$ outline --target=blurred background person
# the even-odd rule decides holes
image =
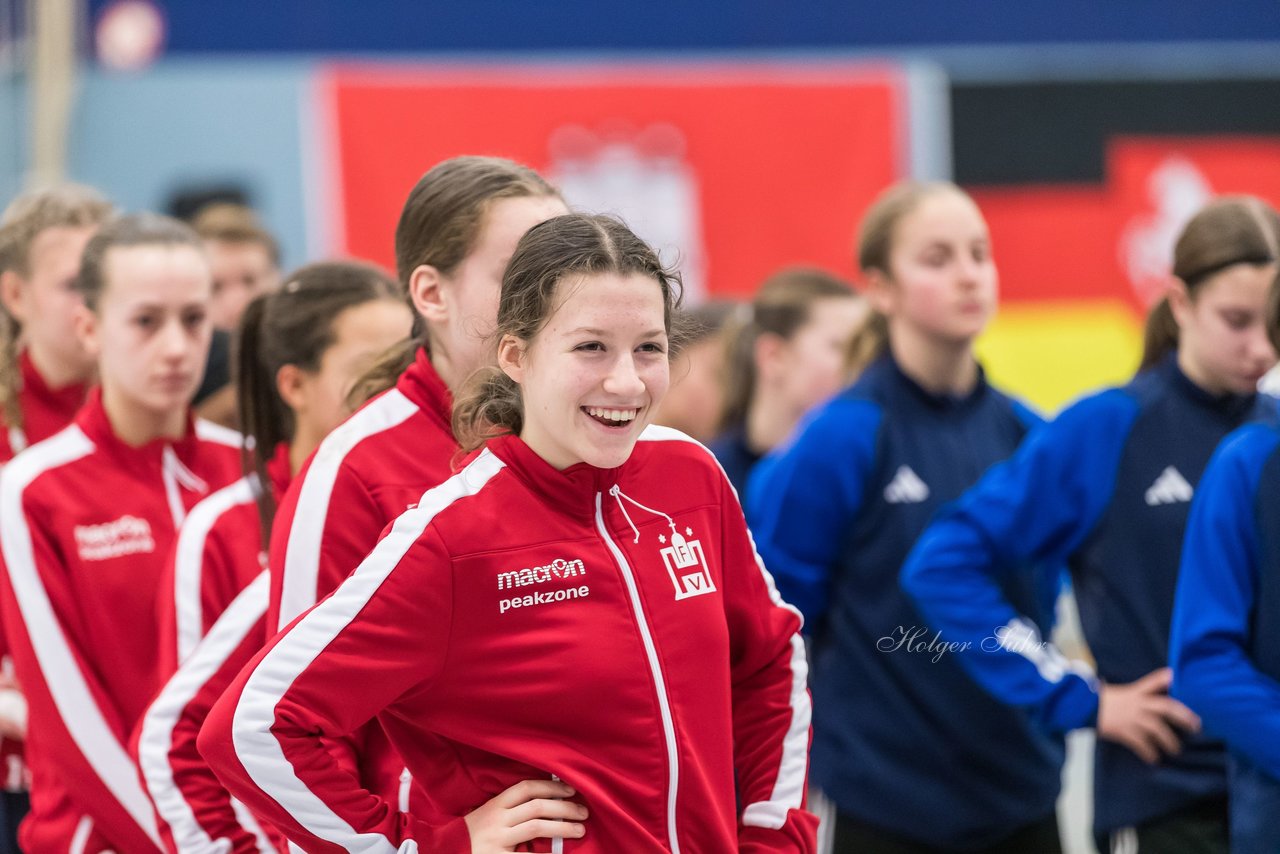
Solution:
[[[74,184],[26,193],[9,204],[0,221],[0,466],[31,444],[39,443],[68,425],[82,404],[95,374],[95,362],[75,333],[75,315],[83,300],[73,286],[85,244],[112,212],[112,205],[96,190]],[[0,853],[17,854],[17,827],[28,809],[27,771],[21,757],[26,725],[26,703],[12,677],[12,662],[0,635],[0,788]]]
[[[77,309],[75,327],[84,349],[95,358],[99,383],[69,427],[21,453],[0,472],[1,549],[4,567],[0,604],[18,681],[31,707],[26,751],[31,767],[31,810],[19,829],[23,852],[149,852],[161,849],[155,816],[127,748],[132,731],[159,686],[156,677],[157,596],[168,550],[189,509],[204,497],[239,478],[241,445],[239,434],[194,418],[190,406],[207,355],[212,279],[200,240],[189,227],[166,217],[140,213],[105,223],[86,244],[75,286],[85,303]]]
[[[673,357],[671,367],[671,385],[654,418],[654,423],[679,430],[704,443],[711,441],[717,435],[724,394],[723,379],[725,364],[723,333],[725,324],[739,304],[729,300],[713,300],[685,311],[690,332],[688,345]]]
[[[939,851],[1048,854],[1062,850],[1055,808],[1064,753],[1062,738],[1046,732],[1025,712],[1004,705],[977,686],[949,650],[936,648],[926,622],[898,584],[902,561],[934,513],[974,483],[988,466],[1008,456],[1039,419],[1027,407],[988,384],[973,344],[997,309],[998,275],[986,222],[972,198],[950,183],[903,183],[887,188],[864,215],[858,238],[858,259],[871,309],[855,339],[852,351],[872,357],[854,384],[815,411],[795,436],[759,466],[749,489],[747,513],[761,554],[783,597],[801,610],[812,642],[814,722],[811,780],[822,794],[814,803],[833,853],[933,854]],[[1047,566],[1034,577],[1018,579],[1004,591],[1047,629],[1052,623],[1061,574]]]
[[[1258,381],[1277,362],[1265,322],[1268,292],[1280,261],[1280,214],[1253,197],[1224,197],[1205,206],[1183,229],[1175,245],[1167,297],[1152,310],[1142,368],[1128,384],[1087,396],[1031,435],[1013,458],[995,468],[929,526],[903,567],[902,584],[944,640],[970,644],[957,658],[996,698],[1031,715],[1051,732],[1096,726],[1094,830],[1099,848],[1177,854],[1188,850],[1224,854],[1228,849],[1225,759],[1221,741],[1201,734],[1199,718],[1167,694],[1170,628],[1179,563],[1190,504],[1211,455],[1224,437],[1247,421],[1276,411],[1276,400],[1257,394]],[[1098,671],[1066,659],[1000,590],[1042,561],[1069,567],[1083,630]]]
[[[1276,626],[1280,608],[1280,418],[1272,417],[1237,429],[1219,446],[1205,471],[1192,504],[1183,547],[1172,621],[1169,658],[1173,673],[1171,693],[1203,718],[1206,731],[1225,740],[1229,753],[1228,780],[1231,819],[1229,835],[1233,854],[1270,854],[1280,849],[1280,766],[1280,636]],[[1272,283],[1267,326],[1272,345],[1280,353],[1280,275]]]
[[[278,287],[280,280],[280,251],[276,239],[262,225],[256,213],[246,206],[224,203],[215,203],[202,208],[192,220],[192,226],[203,240],[214,278],[214,294],[211,306],[211,320],[215,329],[232,333],[237,327],[244,310],[253,299]]]
[[[267,639],[265,616],[269,599],[269,580],[265,572],[267,538],[276,507],[292,479],[322,440],[350,414],[349,399],[353,385],[381,354],[410,334],[411,314],[394,279],[372,265],[353,262],[321,262],[294,271],[279,290],[256,297],[243,312],[235,346],[239,415],[246,437],[254,439],[245,477],[205,499],[191,511],[179,532],[160,594],[159,672],[164,687],[148,709],[138,731],[138,759],[159,816],[167,849],[178,852],[207,852],[215,845],[229,845],[232,851],[258,850],[262,826],[244,819],[196,749],[196,734],[214,700]]]
[[[5,429],[0,436],[0,463],[26,448],[65,427],[82,403],[95,372],[95,362],[75,333],[76,310],[84,303],[74,287],[84,246],[112,212],[112,205],[95,190],[71,184],[21,195],[9,205],[0,221],[0,380],[0,413]]]
[[[717,437],[709,445],[744,502],[748,477],[756,462],[790,435],[805,413],[834,394],[850,379],[847,373],[848,352],[853,334],[869,309],[848,283],[819,269],[792,268],[779,271],[764,282],[751,302],[736,309],[723,330],[725,355],[723,375],[724,396]]]
[[[258,296],[276,290],[280,280],[280,251],[276,238],[263,227],[256,213],[248,206],[224,202],[216,202],[199,209],[191,223],[203,241],[214,276],[214,294],[211,306],[211,318],[214,330],[208,363],[203,380],[195,398],[195,404],[201,416],[225,426],[235,426],[235,392],[231,382],[230,356],[231,338],[247,305]]]

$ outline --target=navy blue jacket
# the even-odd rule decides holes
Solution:
[[[1234,755],[1230,771],[1232,852],[1280,852],[1280,715],[1280,425],[1274,422],[1250,425],[1233,433],[1218,450],[1205,473],[1192,506],[1183,548],[1170,643],[1170,658],[1174,671],[1173,693],[1201,716],[1206,730],[1224,739]]]
[[[811,756],[811,778],[842,811],[864,821],[927,844],[950,847],[977,847],[992,844],[1021,826],[1052,814],[1060,785],[1062,740],[1038,729],[1028,715],[989,696],[962,670],[954,650],[943,648],[898,584],[898,572],[912,544],[939,506],[958,497],[990,465],[1012,453],[1037,416],[981,380],[973,392],[961,398],[931,394],[909,379],[887,355],[869,366],[855,385],[812,413],[790,441],[760,463],[748,486],[748,515],[759,549],[785,598],[803,611],[813,642],[814,735]],[[1018,574],[1002,592],[1048,628],[1061,574],[1047,573],[1037,580]]]
[[[762,455],[751,449],[747,442],[745,426],[739,425],[724,432],[709,444],[708,448],[717,459],[737,493],[740,501],[745,502],[746,488],[749,477]]]
[[[1214,447],[1233,429],[1265,409],[1264,396],[1209,395],[1184,376],[1172,356],[1122,387],[1097,393],[1069,407],[1054,421],[1034,431],[1014,457],[989,473],[925,531],[903,570],[903,585],[948,640],[976,642],[973,652],[960,658],[984,686],[1010,704],[1030,709],[1048,728],[1061,731],[1094,724],[1097,712],[1097,681],[1082,665],[1068,663],[1052,645],[1018,643],[1019,632],[999,631],[1008,643],[977,643],[1017,618],[1017,607],[998,596],[994,584],[1010,567],[1026,561],[1066,562],[1072,574],[1084,632],[1103,681],[1126,684],[1166,665],[1169,629],[1183,533],[1192,496]],[[1099,739],[1096,756],[1094,828],[1100,834],[1169,814],[1189,803],[1226,792],[1225,758],[1220,744],[1203,737],[1188,738],[1180,755],[1149,767],[1123,746]]]

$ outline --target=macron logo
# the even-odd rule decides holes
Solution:
[[[1148,506],[1155,506],[1178,503],[1184,503],[1192,500],[1194,489],[1174,466],[1169,466],[1164,469],[1151,486],[1145,492],[1145,501]]]
[[[910,467],[904,465],[899,467],[893,478],[883,491],[886,502],[893,504],[901,504],[920,503],[926,500],[930,494],[930,489]]]
[[[97,525],[74,527],[74,534],[80,557],[83,561],[105,560],[137,553],[150,553],[156,549],[149,523],[144,519],[127,515],[113,521]]]
[[[497,580],[498,590],[546,583],[554,579],[564,579],[575,578],[586,574],[583,562],[578,559],[567,560],[558,557],[548,565],[499,573]]]

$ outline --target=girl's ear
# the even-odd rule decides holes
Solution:
[[[880,270],[876,269],[864,270],[864,295],[871,308],[885,317],[889,317],[896,313],[896,302],[897,292],[890,277]]]
[[[506,334],[500,340],[497,350],[497,359],[499,368],[518,384],[522,382],[525,369],[526,354],[525,343],[514,335]]]
[[[14,270],[6,270],[0,273],[0,300],[10,315],[20,323],[26,323],[25,301],[24,296],[26,291],[22,277]]]
[[[423,264],[414,269],[409,282],[409,295],[415,311],[430,323],[441,324],[447,319],[449,306],[444,286],[444,278],[435,266]]]
[[[1183,281],[1174,276],[1170,276],[1168,282],[1165,293],[1172,315],[1179,328],[1184,328],[1193,320],[1192,315],[1194,308],[1192,296]]]
[[[757,376],[762,380],[771,380],[776,374],[787,369],[784,360],[785,350],[787,342],[779,335],[768,332],[762,332],[757,337],[754,343],[754,351],[753,356],[755,363]]]
[[[281,398],[288,407],[295,412],[304,410],[307,402],[306,391],[306,375],[298,366],[291,364],[284,364],[276,373],[276,387]]]
[[[78,340],[85,351],[95,360],[100,357],[101,351],[100,325],[98,316],[84,305],[80,303],[74,310],[73,328]]]

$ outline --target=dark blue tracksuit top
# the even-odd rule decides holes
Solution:
[[[1085,398],[1030,435],[1014,457],[994,469],[928,528],[903,568],[903,585],[947,640],[974,642],[973,652],[959,657],[986,688],[1009,704],[1026,708],[1057,732],[1095,723],[1098,685],[1090,673],[1068,663],[1053,646],[1018,642],[1019,632],[1002,631],[1001,643],[979,644],[997,626],[1015,625],[1020,608],[1001,597],[993,584],[1021,560],[1065,561],[1071,571],[1084,632],[1103,681],[1127,684],[1167,664],[1170,623],[1183,534],[1193,493],[1215,447],[1228,433],[1275,402],[1259,395],[1210,395],[1188,380],[1171,356],[1125,385]],[[1226,793],[1225,760],[1220,743],[1200,735],[1187,740],[1180,755],[1149,767],[1119,744],[1099,740],[1096,754],[1094,828],[1100,834],[1167,815],[1192,802]]]
[[[961,398],[930,394],[910,380],[887,355],[868,367],[857,383],[811,414],[788,443],[760,462],[748,485],[748,516],[759,550],[784,597],[803,611],[813,643],[814,732],[811,759],[811,778],[841,810],[863,821],[928,844],[951,847],[983,847],[1053,812],[1060,784],[1063,741],[1039,728],[1026,713],[991,698],[963,671],[954,652],[938,646],[934,628],[926,623],[898,585],[901,561],[938,507],[958,497],[990,465],[1012,453],[1037,416],[981,379],[973,392]],[[1047,631],[1062,573],[1014,573],[1001,592]]]
[[[1201,715],[1206,731],[1225,740],[1230,750],[1231,843],[1234,854],[1274,854],[1280,850],[1280,695],[1280,424],[1273,420],[1240,428],[1221,445],[1205,472],[1192,505],[1183,548],[1170,643],[1170,660],[1174,670],[1173,694]]]
[[[751,473],[762,456],[750,448],[747,442],[745,425],[736,425],[715,438],[707,447],[717,459],[730,482],[738,493],[740,501],[745,502],[746,488]]]

